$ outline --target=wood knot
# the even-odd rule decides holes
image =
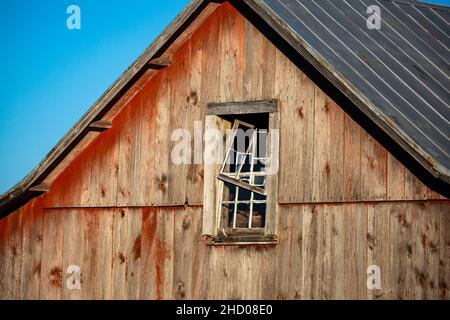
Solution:
[[[416,281],[419,285],[421,288],[426,289],[427,285],[427,280],[425,275],[421,272],[416,270]]]
[[[184,298],[186,293],[184,284],[181,280],[179,283],[178,281],[177,287],[177,291],[180,297],[183,298]]]
[[[138,235],[135,240],[134,242],[133,249],[133,256],[134,260],[138,260],[141,256],[141,235]]]
[[[371,250],[373,250],[376,244],[376,240],[374,236],[369,233],[368,232],[366,237],[368,242],[369,248]]]
[[[447,298],[448,294],[448,290],[447,288],[443,288],[439,291],[441,291],[441,297],[443,298]]]
[[[40,275],[41,271],[41,261],[39,261],[39,262],[34,269],[34,273],[38,275]]]
[[[375,169],[376,167],[374,158],[370,157],[368,159],[369,165],[371,169]]]
[[[413,245],[409,244],[407,246],[408,257],[412,257],[412,246]]]
[[[304,108],[302,107],[301,106],[298,110],[298,114],[301,119],[305,118],[304,117]]]
[[[326,173],[329,177],[331,170],[329,163],[327,163],[325,167],[325,168]]]
[[[338,234],[338,232],[336,228],[334,226],[332,229],[333,236],[337,236]]]
[[[124,218],[126,213],[125,209],[121,209],[120,212],[122,218]]]
[[[120,265],[121,264],[125,263],[126,259],[126,258],[122,252],[120,252],[118,256],[119,260]]]
[[[398,219],[400,225],[405,226],[406,222],[406,218],[404,213],[400,213]]]
[[[198,103],[198,95],[195,91],[191,91],[187,99],[188,103],[190,103],[194,105],[197,105]]]
[[[62,268],[60,267],[54,267],[50,272],[50,282],[53,286],[60,287],[62,286]]]
[[[190,227],[191,223],[191,218],[188,216],[186,216],[183,220],[182,224],[182,228],[186,230],[187,229]]]
[[[436,253],[438,252],[438,248],[436,244],[430,241],[428,245],[431,251],[431,253]]]
[[[166,175],[162,175],[161,178],[157,178],[157,184],[160,191],[164,193],[166,190],[166,186],[167,180],[168,180]]]
[[[426,248],[428,239],[428,237],[426,233],[423,233],[422,236],[422,241],[421,241],[423,248]]]

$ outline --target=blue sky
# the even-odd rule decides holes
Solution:
[[[0,194],[18,182],[39,163],[59,140],[97,99],[139,55],[182,9],[190,1],[186,0],[45,0],[38,1],[25,0],[1,0],[0,5],[0,38],[2,42],[0,53],[0,159]],[[66,28],[67,6],[77,4],[81,9],[82,30],[70,30]],[[450,0],[436,0],[431,2],[450,5]]]

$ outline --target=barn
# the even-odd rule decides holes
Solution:
[[[239,0],[221,1],[193,0],[78,122],[31,173],[0,198],[0,299],[449,299],[450,271],[450,45],[450,8],[407,0]],[[185,140],[181,162],[172,157],[181,140],[173,137],[179,128],[196,138],[208,130],[217,134],[211,154],[221,161],[206,161],[207,138]],[[375,3],[381,14],[381,28],[370,27],[367,19]],[[244,143],[244,153],[234,149],[238,130],[253,132]],[[226,149],[218,150],[219,141],[225,142]]]

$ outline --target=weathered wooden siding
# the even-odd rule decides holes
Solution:
[[[45,209],[43,214],[30,215],[28,206],[0,222],[0,298],[49,299],[270,299],[448,299],[450,255],[450,202],[413,201],[400,203],[282,205],[278,218],[280,242],[277,246],[221,247],[207,247],[201,237],[202,207],[135,208],[131,209]],[[367,267],[372,264],[381,266],[382,290],[366,290]],[[81,290],[67,290],[67,269],[71,264],[80,266],[82,274]]]
[[[278,299],[345,298],[367,299],[416,298],[449,298],[447,291],[450,283],[450,203],[426,187],[347,115],[304,74],[228,4],[223,4],[174,54],[172,65],[143,81],[142,89],[130,95],[128,103],[114,119],[112,129],[100,134],[56,180],[47,194],[32,201],[12,215],[0,221],[0,299],[182,299],[231,298]],[[277,235],[281,240],[277,246],[207,247],[202,237],[203,165],[174,166],[170,160],[172,129],[186,126],[193,134],[195,120],[204,123],[206,103],[256,99],[280,99],[281,138]],[[366,269],[371,263],[382,267],[382,289],[373,291],[366,288]],[[71,265],[79,265],[82,271],[82,290],[68,290],[66,269]]]
[[[384,200],[415,200],[436,199],[441,197],[425,186],[356,123],[302,72],[229,5],[225,4],[216,11],[188,40],[174,55],[172,65],[151,77],[127,104],[113,122],[113,129],[99,135],[95,141],[55,182],[45,204],[49,207],[62,207],[168,206],[182,205],[187,201],[194,205],[202,205],[203,174],[202,165],[173,165],[170,160],[170,153],[174,144],[171,140],[172,129],[188,127],[193,137],[194,121],[200,121],[204,125],[206,103],[213,102],[272,99],[280,99],[281,133],[279,188],[279,203],[338,202]]]

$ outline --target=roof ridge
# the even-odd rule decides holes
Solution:
[[[428,8],[437,9],[450,11],[450,6],[443,5],[441,4],[437,4],[415,0],[381,0],[379,1],[390,2],[405,4],[413,5],[414,6]]]

